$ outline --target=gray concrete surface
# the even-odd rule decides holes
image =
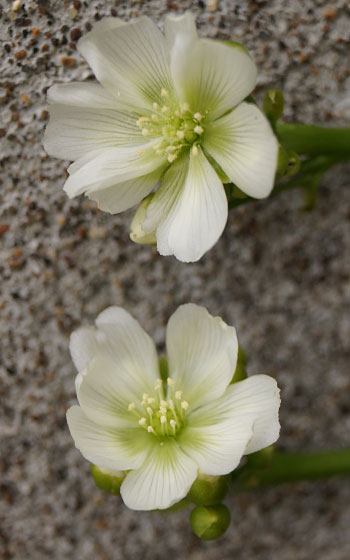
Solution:
[[[195,301],[234,324],[250,359],[250,373],[266,372],[276,377],[282,389],[280,448],[315,449],[349,445],[349,271],[349,198],[349,167],[341,166],[328,173],[321,186],[318,204],[312,213],[300,213],[300,193],[288,193],[272,201],[262,201],[232,212],[222,239],[198,264],[186,265],[157,255],[154,249],[134,245],[127,239],[131,213],[115,217],[103,213],[82,197],[69,202],[62,190],[67,163],[46,157],[40,142],[47,119],[44,90],[54,83],[86,79],[91,73],[75,49],[77,37],[102,16],[112,14],[127,19],[145,13],[161,23],[166,12],[190,8],[196,12],[202,35],[239,40],[251,51],[259,67],[258,99],[266,87],[282,87],[286,98],[286,119],[297,121],[342,124],[350,122],[349,9],[347,1],[298,0],[193,2],[168,0],[63,2],[50,0],[1,1],[1,107],[0,244],[1,248],[0,341],[1,454],[0,557],[6,559],[153,560],[171,559],[210,560],[348,560],[350,547],[350,488],[347,479],[286,486],[229,498],[233,524],[223,538],[210,544],[199,541],[190,531],[187,511],[171,515],[128,511],[119,499],[104,494],[94,487],[87,464],[74,446],[65,422],[65,411],[74,401],[74,369],[68,354],[68,335],[74,327],[90,322],[106,306],[119,303],[133,313],[162,347],[165,322],[179,303]]]

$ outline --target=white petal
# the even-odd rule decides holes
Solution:
[[[127,506],[132,509],[139,510],[143,510],[166,509],[186,496],[197,475],[197,466],[190,458],[182,452],[175,441],[172,442],[156,443],[142,466],[136,470],[131,471],[124,480],[121,486],[121,496]]]
[[[164,165],[164,158],[156,156],[152,147],[143,146],[126,148],[106,148],[90,160],[83,155],[83,166],[79,159],[67,169],[71,175],[65,183],[64,189],[71,198],[83,193],[89,196],[97,191],[101,191],[113,186],[117,190],[113,203],[118,205],[118,194],[120,195],[119,212],[137,203],[152,190],[153,184],[144,179],[132,185],[127,181],[147,175]]]
[[[47,93],[47,99],[49,106],[56,104],[79,107],[96,108],[115,108],[117,101],[117,97],[96,82],[72,82],[70,83],[58,84],[51,87]]]
[[[87,417],[79,406],[73,406],[67,412],[67,420],[71,434],[74,440],[76,446],[87,460],[103,468],[119,470],[125,470],[137,468],[142,464],[148,451],[147,441],[149,441],[148,434],[144,430],[140,429],[114,431],[103,428],[94,423]]]
[[[222,475],[227,474],[237,467],[245,451],[247,444],[253,433],[252,428],[255,416],[251,415],[250,417],[245,416],[244,418],[236,417],[218,421],[213,425],[206,425],[202,427],[195,427],[187,426],[180,436],[179,441],[181,447],[197,464],[201,472],[208,475]]]
[[[78,49],[90,65],[99,81],[112,92],[117,92],[120,102],[129,105],[150,107],[152,103],[159,101],[161,89],[173,90],[172,82],[170,75],[167,49],[164,37],[155,24],[148,17],[141,17],[125,24],[116,19],[115,28],[110,20],[107,24],[95,25],[92,31],[82,38],[78,44]]]
[[[222,397],[194,411],[189,417],[189,424],[184,433],[180,443],[184,450],[198,463],[201,470],[207,474],[224,474],[229,472],[237,466],[242,455],[254,452],[274,443],[278,437],[280,428],[278,418],[278,412],[280,404],[279,392],[275,379],[265,375],[256,375],[242,381],[229,386]]]
[[[174,254],[176,258],[184,262],[195,262],[216,243],[225,226],[227,218],[227,200],[222,183],[215,171],[204,155],[201,149],[197,148],[198,152],[195,156],[191,150],[188,170],[186,174],[188,156],[183,156],[178,163],[173,164],[164,176],[161,186],[151,203],[147,213],[148,218],[145,222],[145,231],[154,226],[157,219],[161,219],[156,232],[158,251],[162,254]]]
[[[87,193],[88,198],[96,202],[101,210],[114,214],[119,213],[135,205],[152,191],[155,186],[159,181],[164,168],[160,167],[152,172],[143,176],[120,183],[104,189],[93,191]]]
[[[255,198],[263,198],[269,195],[273,187],[277,164],[278,144],[270,125],[263,113],[254,104],[242,103],[231,113],[216,121],[208,124],[203,144],[204,147],[217,162],[232,181],[245,193]]]
[[[130,114],[121,112],[112,107],[108,108],[100,107],[98,105],[89,107],[84,104],[80,107],[73,105],[54,104],[49,106],[50,120],[45,132],[44,143],[45,150],[51,155],[65,159],[74,160],[95,149],[122,146],[137,146],[143,144],[145,140],[136,124],[136,118]]]
[[[81,327],[72,333],[70,337],[69,348],[72,359],[75,366],[78,371],[84,370],[87,365],[97,354],[99,350],[99,346],[97,338],[97,330],[93,327]]]
[[[188,11],[186,13],[179,16],[171,14],[166,17],[164,28],[167,45],[169,51],[171,55],[170,60],[171,73],[175,84],[177,83],[182,84],[183,72],[186,72],[186,64],[188,56],[194,46],[198,40],[194,15]]]
[[[257,71],[254,63],[248,54],[243,49],[226,45],[215,41],[204,39],[200,39],[192,42],[189,49],[178,48],[177,42],[173,43],[175,52],[171,52],[172,69],[175,86],[181,100],[188,103],[193,112],[200,112],[211,120],[219,117],[242,101],[253,89],[255,84]]]
[[[238,345],[235,328],[229,326],[218,317],[211,316],[205,308],[192,304],[186,304],[179,307],[171,317],[167,325],[166,341],[170,376],[175,380],[177,388],[183,392],[183,397],[190,405],[189,411],[218,398],[223,394],[232,377],[235,370],[237,359]]]

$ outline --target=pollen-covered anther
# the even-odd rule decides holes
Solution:
[[[204,116],[200,114],[202,113],[197,112],[193,115],[195,120],[200,121],[203,117]]]
[[[173,387],[175,385],[175,381],[171,378],[169,377],[168,376],[167,381],[168,386]]]
[[[128,406],[128,411],[132,411],[135,410],[136,406],[137,405],[133,402],[131,402]]]
[[[177,157],[177,155],[175,154],[169,154],[167,159],[169,163],[171,163],[175,161]]]
[[[183,395],[182,391],[179,390],[175,392],[175,397],[177,400],[181,400],[182,398],[182,393]]]
[[[178,130],[176,133],[177,137],[181,140],[184,139],[185,134],[183,130]]]
[[[176,421],[174,420],[170,420],[170,425],[174,432],[175,434],[176,426]]]
[[[144,426],[146,424],[147,420],[145,417],[141,417],[138,422],[140,424],[138,425]]]
[[[163,414],[160,418],[160,420],[161,424],[165,424],[167,421],[167,417],[164,415]]]
[[[200,125],[196,125],[194,128],[194,132],[199,135],[203,133],[204,131],[204,130]]]
[[[184,401],[181,402],[181,408],[185,410],[189,407],[189,403],[188,402],[184,400]]]
[[[155,433],[155,432],[152,426],[148,426],[147,429],[148,432],[151,433]]]

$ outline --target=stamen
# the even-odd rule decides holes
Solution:
[[[194,120],[195,118],[198,122],[199,121],[204,117],[198,112],[197,111],[194,115]]]
[[[128,411],[130,411],[135,410],[136,406],[137,405],[133,402],[131,402],[128,406]]]
[[[194,127],[194,131],[196,134],[200,134],[199,135],[203,133],[204,129],[201,126],[197,125]]]
[[[173,387],[175,385],[175,381],[171,378],[169,377],[168,376],[167,381],[168,386]]]
[[[154,412],[152,408],[151,407],[147,407],[147,412],[152,419],[153,412]]]
[[[177,137],[181,140],[184,138],[185,134],[183,130],[178,130],[176,133]]]
[[[164,424],[167,422],[167,417],[164,415],[163,414],[160,418],[161,423]]]
[[[189,407],[189,403],[188,402],[184,400],[184,401],[181,402],[181,408],[185,410]]]
[[[147,421],[145,417],[143,417],[137,422],[142,426],[144,426],[145,425]]]
[[[161,389],[162,385],[162,381],[161,379],[157,379],[156,385],[154,386],[154,390],[158,391],[159,390]]]
[[[160,404],[162,407],[166,407],[168,406],[168,402],[166,400],[162,400],[161,399]]]
[[[148,398],[147,401],[148,404],[154,404],[155,402],[155,398],[151,397],[152,398]]]
[[[169,163],[170,163],[174,162],[177,158],[176,154],[170,154],[167,159]]]
[[[148,432],[151,433],[155,433],[153,427],[152,426],[148,426],[147,429]]]
[[[175,397],[177,400],[181,400],[183,392],[182,394],[182,391],[176,391],[175,393]]]
[[[192,151],[193,156],[197,156],[199,152],[198,148],[195,144],[194,146],[193,144]]]
[[[176,424],[175,420],[170,420],[170,425],[173,430],[174,434],[175,434],[176,428]]]

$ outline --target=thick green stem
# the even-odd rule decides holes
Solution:
[[[279,452],[277,451],[273,453],[269,462],[264,468],[258,468],[251,465],[248,460],[246,464],[232,473],[232,478],[235,490],[238,491],[262,488],[266,486],[279,484],[289,482],[326,478],[337,475],[350,475],[350,448],[345,449],[310,453],[297,452],[293,453]]]
[[[287,149],[295,151],[299,154],[312,155],[329,154],[342,155],[350,157],[350,128],[333,128],[315,125],[299,124],[276,123],[276,133],[282,145]]]

